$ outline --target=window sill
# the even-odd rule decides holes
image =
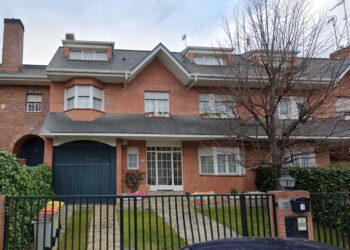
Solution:
[[[237,177],[244,177],[247,175],[245,174],[224,174],[220,173],[219,175],[219,173],[217,174],[213,173],[215,174],[208,174],[200,173],[199,176],[208,176],[223,177],[227,177],[231,176],[232,178],[232,176]]]
[[[145,113],[145,115],[147,118],[151,118],[155,117],[156,119],[156,117],[161,118],[169,118],[171,117],[169,113],[162,114],[156,113]]]
[[[42,113],[42,111],[30,111],[26,110],[27,113]]]
[[[75,111],[73,110],[84,111],[94,111],[98,112],[105,113],[104,111],[96,109],[90,108],[70,108],[72,109],[68,109],[64,110],[64,112]]]
[[[234,116],[231,116],[226,114],[218,113],[204,113],[200,114],[202,118],[207,119],[234,119],[238,117]]]

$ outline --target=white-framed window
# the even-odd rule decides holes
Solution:
[[[100,61],[106,61],[108,60],[108,56],[106,52],[87,51],[71,51],[69,55],[69,59],[74,60],[83,60]]]
[[[243,175],[245,172],[243,165],[243,158],[240,151],[239,147],[203,147],[198,149],[199,159],[199,164],[200,174],[217,175]]]
[[[218,114],[225,115],[228,117],[235,117],[236,111],[236,106],[235,102],[232,97],[228,95],[210,94],[200,94],[199,99],[199,104],[200,114]]]
[[[222,65],[226,65],[226,61],[224,57],[218,57],[214,55],[213,56],[209,55],[196,55],[194,58],[194,63],[198,65],[211,65],[215,66]]]
[[[316,165],[316,156],[313,148],[297,148],[299,149],[294,149],[290,152],[288,152],[287,157],[290,163],[288,165],[294,166],[305,167],[315,167]]]
[[[100,61],[106,61],[108,60],[108,56],[106,52],[90,51],[70,51],[69,55],[69,59],[74,60],[83,60]]]
[[[282,97],[279,101],[277,107],[277,114],[279,119],[297,119],[299,116],[300,110],[302,105],[306,104],[305,98],[301,97],[290,96],[288,97]]]
[[[130,170],[134,170],[139,169],[139,151],[138,147],[128,147],[127,150],[127,168]]]
[[[169,93],[165,92],[145,92],[144,96],[145,108],[145,113],[152,113],[155,115],[165,115],[169,114]]]
[[[337,115],[342,116],[344,116],[345,121],[346,120],[350,120],[350,98],[342,97],[344,98],[337,98],[336,101],[336,109]]]
[[[27,95],[26,110],[28,112],[41,112],[42,110],[42,95],[40,94],[29,94]]]
[[[79,109],[94,109],[98,110],[103,111],[103,98],[104,94],[102,90],[93,86],[85,85],[75,85],[71,87],[70,87],[65,90],[65,110],[74,109],[74,108]]]

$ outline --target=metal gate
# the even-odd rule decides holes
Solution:
[[[152,196],[86,196],[6,197],[5,249],[51,249],[54,245],[54,249],[178,249],[187,245],[218,239],[241,237],[242,236],[271,237],[278,232],[272,232],[272,224],[275,220],[275,207],[268,204],[274,204],[274,196],[266,194],[234,194],[230,195],[174,195]]]
[[[53,180],[55,193],[59,195],[112,195],[116,193],[116,186],[115,182],[116,178],[116,151],[114,147],[99,142],[89,141],[75,141],[54,147],[53,162]]]

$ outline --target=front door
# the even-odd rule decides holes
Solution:
[[[165,190],[183,191],[182,174],[182,153],[180,147],[161,147],[153,146],[151,147],[147,147],[147,177],[148,183],[151,191]]]

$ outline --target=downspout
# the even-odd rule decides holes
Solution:
[[[128,72],[125,73],[124,87],[125,89],[128,79]]]
[[[194,79],[190,85],[188,86],[188,90],[189,89],[194,86],[194,85],[198,80],[198,76],[196,75],[194,75],[195,78]]]

